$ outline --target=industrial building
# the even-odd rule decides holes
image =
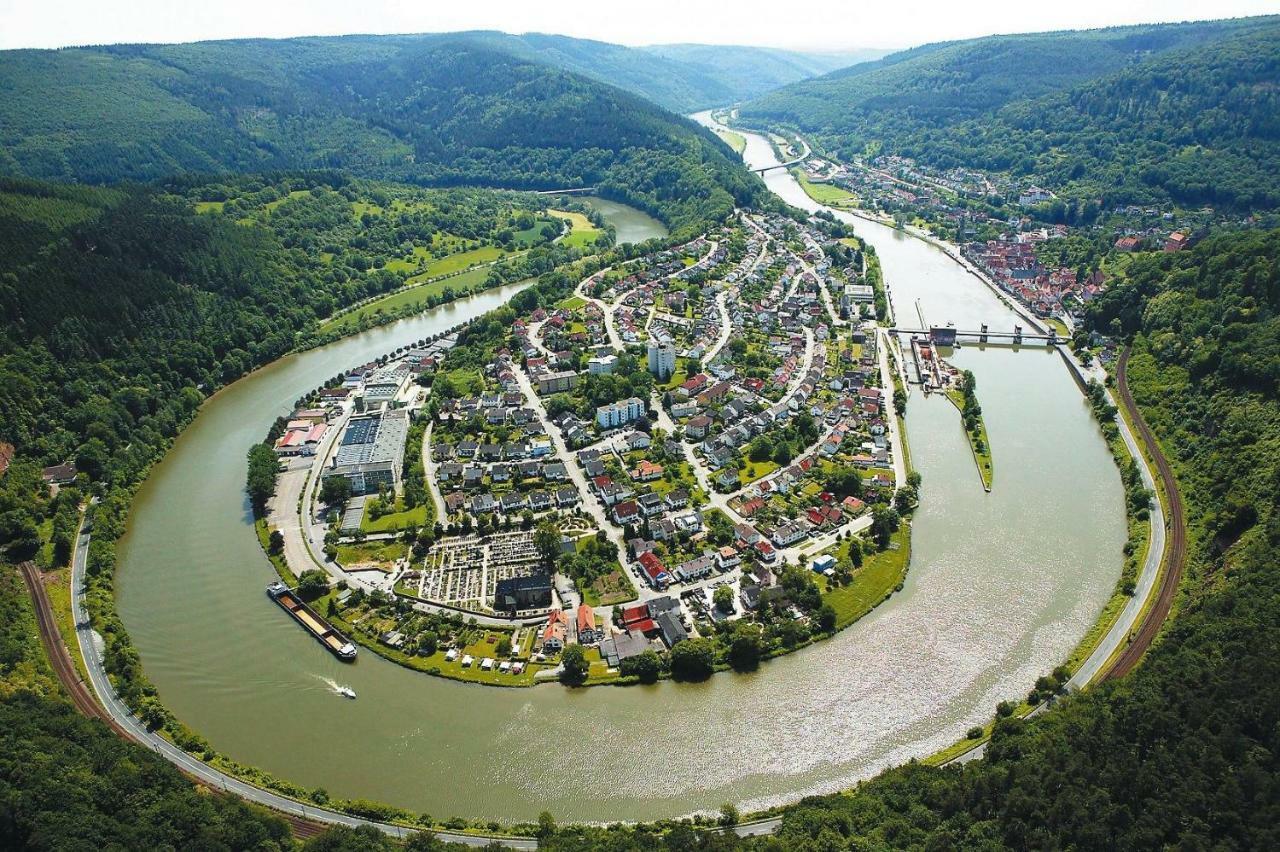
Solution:
[[[376,492],[383,487],[397,489],[401,480],[404,449],[409,427],[409,416],[406,410],[394,410],[383,413],[353,416],[347,423],[330,466],[325,470],[324,477],[344,476],[351,481],[353,494],[358,495]]]

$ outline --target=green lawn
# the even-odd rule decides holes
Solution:
[[[382,516],[376,520],[371,519],[367,506],[361,522],[361,529],[368,533],[395,531],[401,530],[409,526],[423,526],[434,521],[432,508],[428,502],[411,509],[391,512]]]
[[[587,304],[586,300],[579,296],[573,295],[561,301],[556,307],[571,311],[575,311],[581,308]]]
[[[816,183],[809,180],[803,170],[792,168],[792,172],[804,190],[811,198],[819,203],[839,207],[858,207],[858,198],[854,193],[829,183]]]
[[[569,247],[586,248],[592,245],[603,232],[601,229],[595,227],[585,215],[577,212],[556,210],[547,210],[550,215],[557,218],[569,221],[572,230],[560,241]]]
[[[489,270],[483,267],[470,270],[454,277],[413,286],[408,286],[392,292],[383,298],[364,305],[354,310],[339,314],[327,321],[322,327],[327,329],[331,326],[342,329],[355,329],[364,317],[382,313],[389,313],[411,304],[421,304],[425,309],[425,301],[432,296],[438,296],[451,288],[457,293],[483,284],[487,277]]]
[[[748,460],[745,467],[739,471],[739,480],[742,485],[746,485],[757,480],[765,477],[779,468],[779,465],[771,460],[767,460],[759,462],[752,462]]]
[[[741,155],[745,151],[746,145],[746,140],[744,136],[734,131],[716,128],[716,133],[727,143],[732,147],[735,152]]]
[[[337,548],[337,562],[347,569],[357,565],[375,566],[382,570],[389,570],[394,561],[403,557],[408,551],[408,546],[399,540],[379,540],[354,544],[340,544]]]
[[[892,594],[905,577],[910,561],[910,532],[908,523],[904,523],[891,540],[890,549],[865,557],[863,565],[854,571],[853,579],[848,585],[824,591],[823,601],[831,605],[836,613],[837,629],[842,629],[860,618]],[[840,543],[836,553],[837,561],[846,559],[851,543],[861,543],[857,537]],[[825,578],[817,577],[820,588],[825,588]]]

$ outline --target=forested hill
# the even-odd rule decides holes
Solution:
[[[781,89],[746,104],[740,112],[747,121],[792,125],[811,134],[821,146],[843,158],[878,152],[906,155],[934,167],[967,166],[1028,176],[1077,197],[1101,197],[1118,204],[1171,198],[1186,204],[1210,203],[1244,208],[1280,206],[1280,101],[1280,17],[1235,20],[994,37],[925,46]]]
[[[647,98],[675,112],[684,113],[734,103],[796,81],[810,78],[862,61],[878,58],[889,51],[861,50],[825,53],[812,53],[748,46],[685,44],[660,45],[638,48],[559,35],[534,33],[513,35],[497,32],[473,32],[458,35],[481,41],[498,49],[600,80]]]
[[[247,172],[279,169],[328,168],[431,185],[473,184],[519,188],[598,186],[606,194],[634,203],[675,227],[722,214],[757,197],[763,187],[712,134],[635,95],[466,35],[226,41],[164,46],[118,46],[0,53],[0,173],[97,183],[153,179],[181,172]]]

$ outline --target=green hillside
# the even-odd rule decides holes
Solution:
[[[163,46],[137,45],[43,51],[11,51],[0,54],[0,172],[47,179],[92,182],[153,179],[181,172],[239,172],[305,168],[341,169],[357,174],[434,185],[474,184],[518,188],[599,187],[603,193],[630,202],[676,227],[720,215],[758,195],[762,185],[733,161],[731,151],[708,132],[632,94],[528,57],[528,52],[499,49],[487,35],[460,35],[227,41]]]
[[[1029,176],[1081,197],[1102,195],[1115,204],[1172,197],[1187,204],[1213,203],[1247,207],[1280,205],[1280,139],[1275,88],[1280,81],[1280,19],[1271,18],[993,37],[925,46],[788,87],[746,104],[741,113],[748,122],[788,124],[811,134],[820,145],[844,159],[878,151],[909,156],[934,167],[968,166]]]

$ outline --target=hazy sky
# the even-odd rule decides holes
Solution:
[[[175,42],[237,37],[429,32],[495,28],[509,32],[551,32],[634,45],[688,41],[820,49],[896,47],[996,33],[1096,27],[1117,24],[1231,17],[1280,12],[1280,0],[1114,0],[1076,0],[1067,3],[1038,0],[926,0],[914,2],[810,0],[804,3],[717,0],[547,0],[311,0],[302,3],[255,0],[0,0],[0,48],[57,46],[125,42]],[[795,13],[781,18],[779,10]]]

